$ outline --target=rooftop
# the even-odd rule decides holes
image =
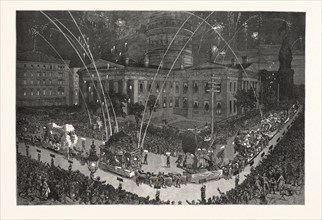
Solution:
[[[48,55],[39,51],[26,51],[28,52],[18,53],[17,54],[17,58],[16,56],[17,61],[24,61],[35,62],[46,63],[65,64],[69,64],[70,62],[70,60],[64,60],[57,58],[54,57],[50,55]]]

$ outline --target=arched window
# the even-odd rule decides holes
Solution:
[[[221,114],[221,103],[219,102],[217,102],[216,110],[216,114],[219,115]]]
[[[205,111],[209,112],[210,106],[209,105],[209,101],[204,101],[204,107]]]
[[[199,104],[198,101],[194,101],[193,109],[194,107],[194,109],[198,109],[199,108]]]

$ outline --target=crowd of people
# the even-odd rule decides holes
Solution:
[[[260,163],[257,167],[252,169],[251,172],[241,184],[239,184],[239,175],[235,175],[235,186],[236,187],[225,193],[221,192],[219,188],[218,189],[220,196],[214,196],[207,199],[203,197],[198,201],[186,201],[190,204],[269,204],[274,202],[277,203],[281,200],[287,201],[287,196],[291,196],[301,194],[304,187],[304,117],[304,113],[301,113],[294,123],[294,124],[285,137],[276,146],[269,156]],[[269,198],[269,196],[273,195],[275,194],[274,200]]]
[[[25,199],[31,204],[39,204],[45,201],[55,201],[61,204],[142,204],[175,204],[175,201],[161,201],[157,192],[155,198],[145,197],[141,197],[135,194],[126,191],[122,189],[121,183],[118,188],[115,188],[111,185],[101,181],[99,177],[93,178],[83,175],[80,171],[65,170],[53,164],[50,165],[23,155],[17,154],[17,189],[18,197]],[[176,204],[182,204],[180,201]]]

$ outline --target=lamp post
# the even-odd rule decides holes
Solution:
[[[87,158],[88,169],[89,169],[91,177],[93,177],[94,173],[97,171],[98,167],[99,157],[97,155],[94,143],[91,146],[90,153],[89,151],[89,156]]]

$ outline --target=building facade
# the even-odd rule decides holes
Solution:
[[[126,94],[129,98],[127,102],[145,104],[149,94],[158,97],[159,107],[154,115],[157,116],[169,116],[173,114],[183,116],[189,119],[207,121],[211,119],[211,112],[212,106],[211,93],[207,91],[212,76],[215,76],[221,87],[220,92],[215,95],[214,102],[215,120],[219,121],[243,113],[237,107],[237,101],[234,96],[238,89],[250,90],[252,86],[256,91],[259,96],[259,86],[257,74],[247,71],[247,75],[241,70],[215,64],[208,64],[194,68],[172,71],[167,78],[168,70],[160,70],[156,77],[156,69],[151,68],[129,67],[120,66],[107,69],[107,62],[112,66],[109,61],[97,60],[96,64],[103,88],[105,92],[112,90],[117,93],[121,93]],[[87,103],[98,102],[98,96],[102,94],[102,89],[100,85],[96,71],[92,67],[88,64],[89,74],[84,67],[77,72],[81,75],[80,86]]]
[[[71,72],[71,74],[69,74],[69,95],[70,105],[78,105],[79,103],[79,96],[81,95],[79,89],[79,74],[78,76],[77,71],[81,68],[70,68]]]
[[[61,60],[37,51],[31,51],[23,53],[17,54],[16,69],[16,106],[58,106],[69,105],[69,61],[63,61]]]

